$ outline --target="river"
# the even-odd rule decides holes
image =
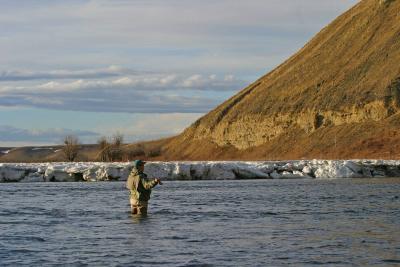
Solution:
[[[57,266],[61,264],[71,266],[315,266],[373,266],[400,266],[400,179],[384,179],[292,180],[183,181],[179,182],[168,181],[153,190],[148,216],[144,218],[131,216],[127,193],[122,182],[72,183],[12,183],[0,184],[0,266]]]

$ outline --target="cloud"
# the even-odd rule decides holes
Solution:
[[[123,120],[117,120],[110,122],[106,125],[100,124],[92,130],[87,130],[58,128],[40,129],[36,128],[30,129],[26,129],[8,125],[0,125],[0,146],[12,146],[31,145],[35,144],[40,145],[48,145],[61,144],[64,137],[68,135],[76,135],[82,143],[96,143],[100,136],[111,136],[118,132],[123,134],[125,142],[131,142],[158,139],[164,137],[169,137],[178,134],[182,131],[202,115],[201,113],[193,114],[172,113],[170,114],[145,114],[132,117],[129,121]]]
[[[285,56],[301,47],[309,38],[342,12],[358,2],[357,0],[326,1],[314,0],[295,1],[291,0],[258,0],[184,1],[180,0],[130,1],[107,0],[85,1],[24,1],[24,5],[19,5],[11,0],[5,0],[0,3],[3,12],[0,18],[1,44],[0,58],[13,67],[29,66],[44,67],[62,66],[67,68],[71,66],[88,66],[110,64],[128,65],[140,69],[183,71],[198,73],[205,69],[214,71],[223,68],[221,72],[232,72],[239,73],[256,71],[277,65]],[[232,61],[242,63],[231,65]],[[205,62],[199,65],[198,61]]]
[[[213,91],[234,91],[246,84],[245,81],[239,80],[232,75],[227,75],[221,78],[220,78],[213,74],[209,75],[196,74],[188,76],[173,74],[164,74],[160,75],[134,76],[127,76],[109,81],[84,81],[80,80],[65,84],[59,84],[51,87],[56,88],[85,89],[96,88],[130,88],[137,91],[150,90],[155,91],[160,90],[164,91],[179,90],[190,90]],[[41,85],[48,88],[49,86]]]
[[[114,90],[117,89],[131,89],[137,91],[150,90],[154,91],[161,90],[191,90],[214,91],[234,91],[246,84],[246,82],[238,79],[233,75],[226,75],[220,78],[216,74],[208,75],[196,74],[187,76],[175,74],[149,74],[147,75],[126,76],[109,80],[100,79],[94,80],[86,79],[82,79],[70,81],[47,81],[43,83],[18,86],[14,84],[6,86],[0,86],[0,93],[13,92],[29,92],[33,91],[44,93],[49,92],[64,91],[106,89]]]
[[[38,129],[24,129],[11,126],[7,125],[0,125],[0,142],[21,142],[44,143],[49,143],[60,144],[66,135],[75,135],[84,140],[89,138],[90,139],[100,136],[95,132],[90,131],[76,130],[62,128],[44,129],[46,130]]]
[[[82,79],[105,78],[119,76],[127,74],[134,74],[139,73],[132,70],[118,66],[112,66],[104,69],[84,70],[65,70],[43,71],[15,70],[5,71],[0,71],[0,81],[17,81],[38,80],[53,79],[51,80],[64,79]]]
[[[106,136],[111,136],[117,132],[122,133],[126,142],[132,142],[158,139],[164,137],[170,137],[178,134],[204,114],[199,113],[193,114],[171,113],[169,114],[145,114],[137,115],[128,122],[121,120],[116,120],[106,126],[104,125],[97,127],[95,131],[101,132]]]
[[[36,107],[63,110],[116,112],[143,113],[168,113],[172,112],[191,113],[207,112],[235,92],[244,87],[246,83],[238,79],[233,75],[218,76],[214,74],[208,75],[197,74],[189,75],[183,75],[167,73],[158,74],[154,73],[130,74],[126,71],[114,72],[118,77],[113,78],[105,77],[98,79],[82,79],[76,80],[64,79],[78,73],[90,74],[101,73],[96,71],[64,72],[62,80],[49,80],[37,83],[31,81],[22,83],[16,82],[9,82],[2,86],[0,82],[0,106],[14,107],[12,106]]]
[[[169,113],[173,112],[190,113],[203,113],[209,111],[221,101],[215,99],[204,97],[190,97],[178,95],[149,95],[132,91],[124,93],[104,90],[95,92],[91,91],[79,91],[75,93],[55,93],[43,95],[39,93],[31,94],[4,95],[0,97],[0,106],[11,107],[19,106],[24,107],[32,107],[61,110],[101,112],[149,113]]]

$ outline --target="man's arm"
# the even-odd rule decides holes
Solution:
[[[150,179],[142,178],[141,176],[141,183],[144,189],[147,190],[148,190],[154,187],[158,184],[162,184],[160,180],[161,179]]]

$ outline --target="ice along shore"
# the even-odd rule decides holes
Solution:
[[[148,162],[145,171],[150,177],[156,177],[168,180],[211,180],[234,179],[294,179],[298,178],[319,179],[345,178],[400,177],[400,161],[390,160],[302,160],[298,161],[268,161],[262,162],[224,161],[218,162],[214,161],[192,162]],[[121,181],[126,180],[130,169],[129,163],[111,163],[89,162],[65,163],[0,163],[0,182],[62,182],[85,181]]]

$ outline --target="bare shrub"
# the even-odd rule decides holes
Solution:
[[[109,143],[106,137],[104,136],[103,136],[99,138],[97,142],[99,146],[99,147],[101,150],[107,147],[108,145],[109,147]]]
[[[124,136],[120,133],[117,132],[112,138],[112,142],[115,147],[119,147],[122,146],[124,138]]]
[[[118,148],[111,146],[109,150],[108,149],[108,153],[109,161],[121,161],[122,159],[122,150],[119,148]]]
[[[123,152],[122,148],[124,136],[120,133],[116,133],[112,138],[112,142],[110,152],[110,160],[113,161],[118,161],[122,160],[123,156]]]
[[[110,160],[109,157],[110,144],[105,136],[103,136],[99,138],[97,142],[99,146],[99,150],[100,150],[97,157],[99,161],[108,161]]]
[[[107,138],[103,136],[98,140],[99,150],[100,150],[98,154],[98,160],[103,161],[118,161],[123,160],[124,156],[123,149],[122,150],[123,140],[124,138],[122,134],[118,133],[116,133],[112,138],[112,142],[109,142]]]
[[[75,160],[78,154],[80,147],[79,143],[79,139],[76,136],[72,135],[67,135],[64,139],[63,143],[64,145],[62,149],[64,156],[67,161],[71,161],[71,162]]]

